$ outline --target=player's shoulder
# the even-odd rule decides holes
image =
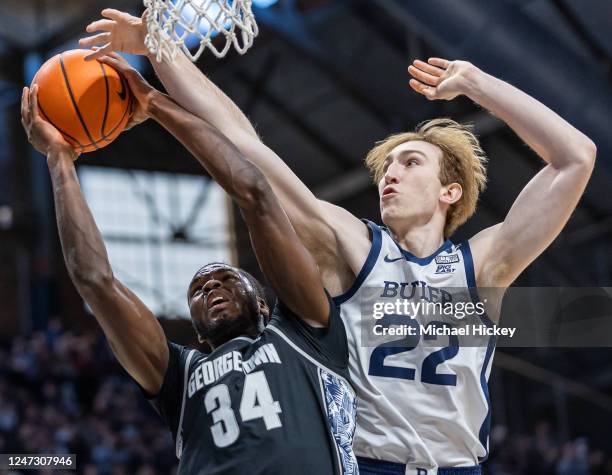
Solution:
[[[394,242],[390,232],[384,225],[380,225],[373,221],[366,219],[360,219],[364,226],[364,231],[367,237],[367,248],[360,261],[360,264],[357,270],[357,276],[359,279],[359,274],[372,267],[379,257],[382,250],[389,248]]]
[[[282,302],[276,304],[273,315],[262,336],[277,343],[281,349],[288,357],[321,366],[332,367],[337,371],[348,367],[348,346],[345,326],[339,314],[339,310],[328,293],[330,309],[329,327],[323,328],[312,327],[290,311]]]
[[[170,341],[168,341],[169,357],[171,361],[174,360],[175,364],[177,364],[181,367],[189,367],[193,362],[207,358],[207,354],[199,349],[191,347]]]
[[[191,352],[199,352],[197,349],[188,347],[184,345],[168,340],[167,344],[171,354],[181,357],[181,358]]]

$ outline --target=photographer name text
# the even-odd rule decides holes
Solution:
[[[516,328],[512,328],[500,327],[496,325],[489,326],[484,324],[478,325],[475,324],[458,327],[454,327],[446,325],[436,325],[431,323],[427,325],[399,325],[387,327],[380,324],[373,325],[373,333],[378,336],[416,336],[418,335],[431,336],[506,336],[512,338],[516,332]]]

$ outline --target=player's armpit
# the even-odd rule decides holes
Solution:
[[[324,219],[334,235],[335,243],[339,246],[339,250],[349,266],[356,272],[360,270],[370,249],[371,240],[368,226],[361,220],[345,209],[331,203],[320,200],[318,200],[323,209]]]
[[[481,231],[468,240],[473,259],[474,271],[476,279],[476,283],[478,287],[485,287],[490,286],[501,277],[499,274],[504,275],[507,273],[500,270],[496,271],[492,269],[487,258],[490,254],[496,241],[499,230],[503,223],[499,223]]]
[[[84,300],[88,303],[101,327],[114,354],[125,369],[148,394],[157,394],[161,388],[168,363],[168,349],[166,337],[157,319],[138,297],[120,282],[114,278],[83,284],[75,283]]]
[[[303,209],[298,209],[292,214],[287,210],[287,214],[294,229],[303,244],[313,257],[321,273],[323,284],[330,294],[335,297],[344,293],[352,286],[369,253],[371,243],[368,228],[365,223],[358,219],[346,210],[330,203],[315,199],[314,206],[318,209],[306,214]]]

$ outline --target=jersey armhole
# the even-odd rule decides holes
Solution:
[[[459,245],[458,247],[463,257],[465,265],[464,266],[468,288],[472,302],[475,304],[481,301],[478,293],[475,276],[475,271],[473,259],[469,242],[466,240]],[[480,317],[484,324],[490,327],[495,326],[494,322],[490,318],[485,312]]]
[[[480,383],[487,405],[487,413],[478,433],[479,440],[485,451],[484,457],[479,457],[479,464],[484,462],[488,458],[489,452],[489,438],[491,418],[491,406],[487,375],[490,363],[496,344],[496,337],[492,335],[489,339],[480,375]],[[458,247],[464,259],[464,265],[467,283],[471,299],[475,303],[480,302],[480,298],[477,291],[474,264],[470,246],[468,241],[464,241]],[[480,317],[484,324],[490,327],[495,325],[485,311]]]
[[[363,222],[370,228],[372,244],[366,260],[350,288],[344,293],[332,299],[334,304],[338,306],[346,302],[356,293],[372,270],[379,256],[382,242],[381,228],[373,222],[364,219]]]
[[[176,438],[175,445],[176,457],[180,460],[182,454],[183,446],[183,421],[187,396],[188,382],[189,374],[189,370],[192,359],[195,353],[195,350],[191,349],[187,355],[186,362],[184,367],[183,382],[183,389],[181,403],[180,416],[177,428]]]

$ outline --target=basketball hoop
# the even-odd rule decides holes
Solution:
[[[217,57],[222,58],[227,54],[232,45],[240,54],[244,54],[251,46],[258,33],[258,28],[251,8],[252,0],[143,0],[148,12],[146,20],[148,32],[145,43],[149,51],[156,56],[157,61],[172,61],[180,48],[194,63],[207,48]]]

